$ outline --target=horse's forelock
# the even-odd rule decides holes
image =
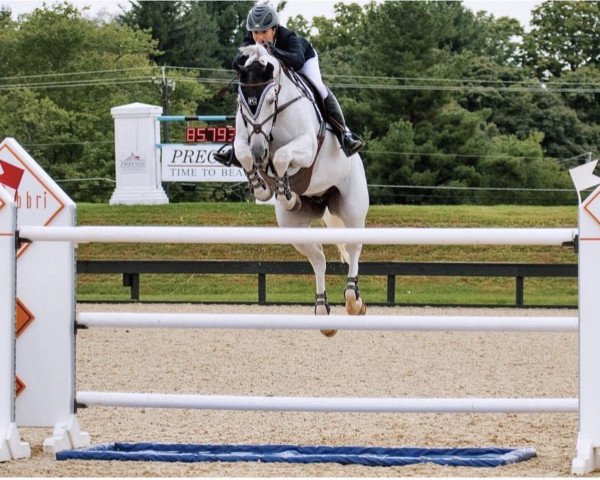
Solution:
[[[246,82],[251,83],[259,83],[268,81],[273,78],[273,70],[267,68],[259,62],[255,61],[248,65],[246,74]]]

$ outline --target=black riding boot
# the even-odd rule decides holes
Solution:
[[[232,144],[224,144],[219,150],[213,154],[213,158],[218,162],[227,167],[233,166],[242,168],[242,166],[237,158],[236,158],[233,146]]]
[[[350,131],[346,125],[344,117],[340,106],[336,98],[328,87],[328,96],[324,99],[324,103],[327,117],[327,121],[331,124],[334,129],[343,150],[348,157],[360,151],[364,146],[364,142],[361,138]]]

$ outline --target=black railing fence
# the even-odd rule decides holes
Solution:
[[[268,304],[266,275],[305,275],[314,274],[309,262],[290,261],[144,261],[78,260],[77,265],[77,274],[123,274],[123,286],[130,287],[130,301],[140,301],[140,275],[145,274],[251,274],[257,276],[257,303],[261,305]],[[495,277],[511,277],[515,279],[515,306],[524,306],[524,279],[530,277],[553,277],[576,278],[578,273],[577,264],[493,263],[398,262],[361,262],[360,267],[360,276],[387,276],[387,293],[385,305],[391,306],[396,305],[396,276]],[[340,262],[328,262],[326,273],[334,275],[346,275],[347,265]]]

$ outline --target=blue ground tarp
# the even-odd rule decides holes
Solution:
[[[338,446],[256,445],[205,445],[183,444],[131,443],[110,443],[80,449],[58,452],[56,456],[57,460],[68,460],[72,459],[87,460],[159,461],[164,462],[244,462],[257,461],[264,462],[317,463],[332,462],[346,465],[355,464],[370,466],[399,466],[420,463],[432,463],[449,466],[494,467],[520,462],[536,456],[534,448],[511,449],[507,448],[404,448]]]

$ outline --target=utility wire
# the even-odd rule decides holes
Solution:
[[[568,82],[534,83],[527,85],[528,81],[514,81],[475,79],[454,79],[427,77],[396,77],[349,75],[324,75],[324,77],[334,79],[352,79],[356,82],[337,82],[331,85],[336,88],[382,90],[462,91],[491,92],[499,91],[522,92],[551,93],[600,93],[600,86],[595,82]],[[135,80],[141,81],[144,77],[132,77],[124,79],[120,77],[110,77],[74,80],[24,83],[20,80],[53,77],[67,77],[87,75],[95,75],[107,73],[121,73],[144,70],[157,70],[158,67],[149,66],[123,69],[102,70],[78,72],[70,72],[10,77],[0,77],[0,81],[9,82],[19,82],[0,86],[0,90],[9,90],[25,88],[55,88],[77,86],[81,84],[88,86],[96,85],[119,84],[126,82],[131,83]],[[229,75],[234,71],[225,69],[194,67],[167,67],[168,69],[184,71],[203,71],[224,73]],[[220,79],[203,77],[192,79],[178,76],[177,81],[213,84],[224,82]],[[356,83],[357,80],[380,80],[384,82],[394,81],[419,82],[438,82],[438,85],[419,83],[409,84],[371,83]],[[466,83],[478,83],[480,85],[446,85],[450,83]]]
[[[455,186],[440,185],[434,186],[412,185],[395,185],[373,184],[368,184],[369,187],[379,188],[400,189],[413,189],[454,190],[493,191],[514,191],[537,192],[574,192],[574,189],[546,188],[532,188],[488,187],[477,187]]]
[[[537,85],[551,86],[560,85],[598,85],[598,82],[580,82],[554,81],[547,83],[543,83],[536,80],[529,79],[517,80],[495,80],[471,78],[458,78],[420,77],[377,76],[349,74],[325,74],[324,72],[323,77],[335,79],[340,78],[375,80],[382,80],[389,81],[393,80],[408,81],[439,82],[470,83],[491,84],[498,83],[504,85],[508,85],[512,84],[519,85],[530,83]],[[188,67],[166,67],[167,69],[197,71],[207,71],[222,72],[228,75],[235,74],[235,71],[230,69],[216,68]]]
[[[150,66],[146,67],[139,67],[123,69],[100,70],[90,71],[65,72],[61,73],[52,73],[32,75],[15,76],[7,77],[0,77],[0,81],[8,81],[24,79],[37,78],[67,76],[87,75],[92,74],[110,73],[125,72],[141,70],[158,70],[159,67]]]

